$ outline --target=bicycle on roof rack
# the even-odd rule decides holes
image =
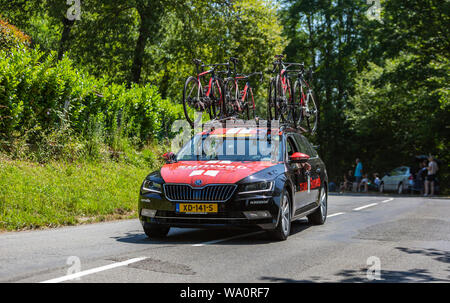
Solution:
[[[243,118],[248,120],[256,118],[256,108],[252,88],[250,82],[250,78],[254,76],[260,76],[260,80],[262,83],[263,76],[263,72],[254,72],[250,74],[238,74],[236,71],[236,66],[239,60],[231,56],[230,61],[234,66],[233,76],[225,79],[224,90],[225,99],[224,108],[225,117],[230,117],[234,116],[239,118]],[[239,86],[239,81],[245,81],[245,87],[241,90]]]
[[[292,63],[283,61],[284,55],[276,55],[273,64],[274,67],[272,73],[276,74],[276,77],[272,77],[269,86],[268,115],[268,120],[278,119],[282,122],[288,123],[292,123],[294,127],[299,127],[313,134],[317,128],[318,112],[314,99],[313,92],[309,84],[306,80],[306,74],[312,79],[313,70],[310,68],[307,74],[305,71],[303,63]],[[294,87],[291,86],[291,80],[290,73],[297,73]],[[289,68],[293,67],[299,67],[295,70]]]
[[[297,77],[296,81],[294,85],[294,102],[292,108],[292,116],[294,123],[294,125],[299,126],[307,130],[308,132],[313,133],[317,130],[318,116],[318,112],[314,98],[313,92],[309,84],[306,80],[306,75],[311,81],[313,76],[313,72],[311,68],[309,68],[308,72],[305,72],[304,65],[300,64],[300,69],[296,70],[291,70],[288,72],[297,73]]]
[[[268,100],[268,120],[279,120],[282,122],[288,122],[289,120],[290,106],[293,102],[293,90],[289,76],[287,70],[287,66],[283,61],[284,55],[276,55],[275,58],[276,59],[273,63],[273,69],[270,73],[275,75],[273,78],[272,76],[269,83]]]
[[[210,119],[215,119],[223,116],[224,103],[223,84],[223,80],[215,74],[224,73],[229,73],[215,70],[221,66],[229,67],[229,63],[212,64],[206,65],[199,59],[194,59],[193,62],[196,66],[196,77],[191,76],[186,80],[183,92],[183,106],[186,119],[193,128],[194,124],[195,116],[195,111],[208,112]],[[202,80],[206,75],[210,75],[207,85],[203,87]],[[205,67],[211,68],[204,72]]]

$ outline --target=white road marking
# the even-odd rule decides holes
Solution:
[[[67,275],[57,278],[40,282],[41,283],[57,283],[66,281],[88,275],[115,268],[128,265],[134,263],[147,259],[147,257],[138,257],[140,258],[135,258],[127,260],[122,262],[118,262],[104,266],[94,268],[76,273],[75,274]]]
[[[194,244],[191,246],[198,247],[214,244],[221,242],[223,242],[240,238],[242,238],[258,234],[264,233],[264,231],[258,231],[256,232],[255,232],[244,234],[239,235],[222,239],[214,240],[206,242],[195,244]]]
[[[386,203],[394,200],[394,198],[389,198],[389,199],[381,201],[381,203]]]
[[[357,211],[367,208],[378,205],[378,203],[374,203],[366,205],[353,209],[355,211]]]
[[[328,218],[340,215],[345,214],[344,212],[337,212],[339,213],[330,214],[332,215],[327,215],[327,219]]]

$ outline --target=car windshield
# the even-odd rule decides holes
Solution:
[[[270,134],[261,136],[251,135],[253,136],[239,136],[217,135],[211,135],[199,134],[190,140],[180,151],[177,155],[177,161],[202,161],[217,160],[240,161],[277,161],[281,160],[281,153],[279,147],[278,141],[272,142]]]

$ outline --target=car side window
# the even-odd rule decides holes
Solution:
[[[317,157],[317,153],[311,145],[307,140],[307,139],[302,136],[301,135],[296,133],[294,136],[297,142],[300,149],[300,152],[308,155],[311,157]]]
[[[303,138],[306,142],[309,148],[310,152],[309,156],[310,155],[312,157],[318,157],[318,153],[317,152],[309,141],[308,142],[306,138]]]
[[[298,149],[292,137],[293,136],[288,136],[287,139],[287,149],[288,157],[292,155],[293,153],[298,152]]]
[[[401,174],[400,168],[395,168],[397,169],[392,170],[390,174],[392,176],[396,176]]]

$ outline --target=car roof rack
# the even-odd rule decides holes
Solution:
[[[257,118],[253,120],[247,120],[238,119],[235,117],[228,117],[221,119],[216,119],[205,122],[203,125],[214,124],[221,124],[221,128],[227,128],[227,121],[233,121],[232,127],[237,128],[241,127],[244,128],[253,127],[257,127],[272,128],[272,121],[268,121],[263,119]],[[279,126],[280,131],[300,131],[302,134],[307,132],[303,127],[296,126],[292,123],[288,122],[279,122],[278,126]],[[266,125],[262,126],[259,125],[260,121],[266,121],[267,123]],[[256,125],[252,125],[251,121],[255,122]]]

